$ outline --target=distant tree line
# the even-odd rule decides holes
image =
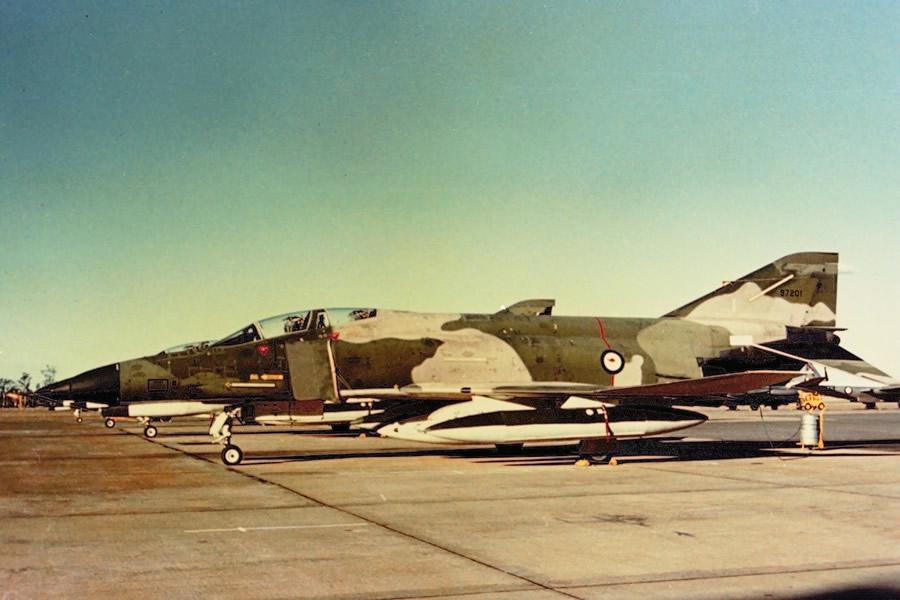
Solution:
[[[30,406],[35,405],[33,398],[28,394],[32,391],[32,386],[36,385],[31,374],[27,372],[23,372],[19,378],[15,380],[4,377],[0,377],[0,408],[13,407],[18,406],[22,395],[25,395],[24,406]],[[42,382],[36,387],[42,387],[50,384],[55,381],[56,373],[56,368],[51,365],[47,365],[41,370]]]

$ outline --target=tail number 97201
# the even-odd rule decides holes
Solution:
[[[780,297],[786,297],[799,298],[803,296],[803,291],[798,289],[780,289]]]

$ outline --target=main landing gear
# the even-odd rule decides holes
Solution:
[[[579,466],[603,465],[606,464],[615,465],[617,462],[613,454],[618,445],[616,437],[610,437],[603,439],[587,439],[580,442],[578,450],[579,458],[575,464]]]
[[[215,443],[222,444],[224,447],[221,453],[221,459],[224,464],[230,466],[235,466],[241,463],[243,459],[243,452],[238,446],[231,443],[232,429],[233,420],[239,416],[240,408],[229,410],[217,414],[210,425],[209,433]]]
[[[83,422],[83,419],[81,415],[81,409],[75,409],[74,411],[75,419],[76,423],[80,423],[79,424]]]
[[[107,417],[104,422],[105,427],[111,429],[115,427],[116,426],[116,422],[113,418],[109,417]]]
[[[153,425],[151,423],[149,417],[140,417],[139,419],[140,423],[144,425],[144,436],[150,439],[157,437],[158,433],[158,429]],[[106,426],[109,427],[109,425]]]

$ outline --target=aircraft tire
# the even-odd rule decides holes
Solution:
[[[866,410],[874,410],[876,409],[876,405],[873,403],[865,403],[864,405]]]
[[[777,404],[773,404],[771,407],[772,410],[777,410],[779,409],[779,405]]]
[[[757,411],[759,408],[759,404],[753,403],[751,403],[750,406],[749,405],[751,411]]]
[[[825,410],[826,406],[824,402],[821,402],[817,405],[817,409],[821,411],[824,410]]]
[[[80,417],[76,417],[76,423],[80,423],[79,424],[83,422],[83,418],[79,416]]]
[[[231,444],[227,444],[223,449],[221,453],[221,458],[224,464],[230,466],[235,466],[241,464],[243,457],[243,452],[238,446]]]
[[[144,430],[145,437],[152,439],[158,435],[158,431],[156,427],[152,425],[148,425]]]
[[[104,423],[106,428],[110,428],[111,429],[115,427],[116,423],[114,419],[110,418],[106,418]]]
[[[803,404],[803,409],[807,411],[812,410],[813,406],[811,403],[807,402]]]

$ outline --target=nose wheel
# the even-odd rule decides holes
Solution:
[[[243,457],[243,452],[238,446],[231,444],[227,444],[223,449],[221,453],[221,458],[224,464],[231,466],[239,465],[242,461]]]
[[[144,430],[145,437],[152,439],[158,436],[158,431],[156,427],[152,425],[147,425]]]

